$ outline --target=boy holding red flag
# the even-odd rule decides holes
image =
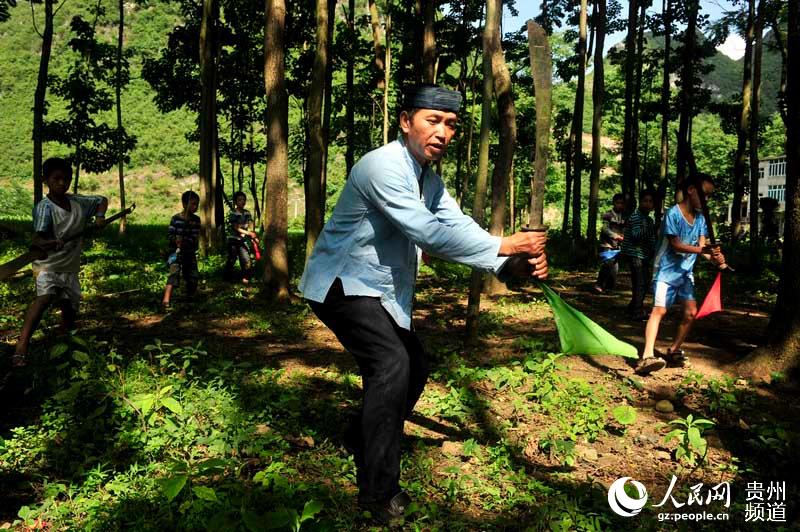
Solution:
[[[714,181],[708,175],[700,175],[686,180],[681,184],[682,200],[670,209],[664,217],[661,235],[654,262],[654,306],[646,326],[645,348],[635,370],[637,374],[645,375],[663,368],[668,364],[674,367],[686,366],[687,359],[681,347],[697,314],[697,306],[694,295],[694,284],[693,269],[698,255],[703,254],[717,265],[725,264],[725,259],[718,247],[706,248],[708,233],[707,221],[702,213],[701,192],[707,198],[714,190]],[[654,353],[655,344],[661,320],[676,299],[683,301],[683,317],[671,346],[664,357],[656,357]]]

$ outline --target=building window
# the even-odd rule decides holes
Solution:
[[[759,167],[758,171],[759,175],[759,180],[764,178],[764,169],[763,167]]]
[[[777,176],[786,176],[786,162],[785,158],[779,158],[769,162],[769,167],[768,174],[770,177]]]
[[[768,197],[776,200],[782,204],[785,200],[785,185],[770,185],[768,188]]]

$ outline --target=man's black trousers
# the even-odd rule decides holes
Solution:
[[[405,419],[410,415],[424,388],[428,375],[428,368],[423,347],[414,332],[399,327],[381,305],[379,298],[360,296],[344,296],[341,280],[337,278],[327,294],[324,303],[309,302],[314,312],[335,334],[346,350],[352,354],[359,366],[363,385],[363,399],[360,421],[361,452],[356,452],[356,462],[358,473],[359,501],[364,502],[383,501],[399,493],[400,459],[400,444]]]

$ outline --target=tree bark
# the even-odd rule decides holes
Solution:
[[[424,83],[435,84],[437,75],[438,54],[435,35],[435,22],[438,0],[424,0],[424,10],[423,8],[424,23],[422,41],[423,77]]]
[[[355,48],[356,40],[358,35],[355,28],[354,13],[355,9],[355,0],[348,0],[347,24],[348,30],[348,49],[346,69],[346,112],[345,119],[346,127],[345,176],[348,177],[355,161],[355,115],[354,88],[354,70]],[[374,5],[374,0],[370,3]]]
[[[469,187],[472,168],[472,153],[474,133],[474,127],[475,123],[473,109],[474,109],[477,92],[474,87],[475,78],[473,75],[472,92],[472,99],[470,107],[469,120],[469,125],[467,138],[466,155],[466,168],[463,175],[459,199],[458,200],[459,206],[463,207],[463,200]]]
[[[288,98],[285,82],[285,29],[286,7],[285,0],[266,0],[265,11],[266,16],[265,37],[265,61],[264,72],[267,101],[267,128],[266,201],[264,205],[264,235],[266,243],[266,256],[264,276],[265,289],[271,298],[281,301],[289,300],[288,223],[287,203],[288,197]]]
[[[199,47],[200,51],[201,101],[199,122],[200,138],[199,163],[200,187],[201,253],[206,257],[217,244],[217,229],[216,210],[218,171],[215,145],[217,128],[216,105],[216,39],[215,30],[218,8],[216,0],[203,0]]]
[[[579,59],[577,84],[574,114],[573,118],[575,133],[573,176],[572,237],[576,243],[582,238],[581,226],[582,216],[582,195],[581,184],[583,165],[583,124],[585,89],[587,26],[587,0],[580,0],[579,37],[577,51]]]
[[[534,171],[530,184],[531,193],[528,225],[527,229],[537,230],[544,229],[543,211],[544,199],[544,191],[547,173],[551,125],[552,103],[552,57],[547,35],[543,27],[530,19],[527,24],[531,69],[534,85],[536,112],[536,121]]]
[[[590,179],[590,189],[588,211],[588,222],[587,229],[588,249],[593,253],[597,243],[597,227],[598,207],[602,147],[601,143],[604,85],[604,72],[603,53],[605,36],[606,14],[606,0],[596,0],[596,36],[594,60],[593,85],[592,156],[592,165]]]
[[[800,362],[800,125],[800,101],[795,97],[786,100],[787,112],[786,159],[787,168],[786,177],[785,227],[781,277],[779,284],[777,302],[769,323],[767,345],[755,351],[743,361],[738,368],[742,374],[753,376],[760,380],[769,380],[774,372],[781,372],[796,381],[799,376],[796,371]],[[787,55],[787,94],[796,94],[800,89],[800,7],[797,2],[789,2],[788,10]]]
[[[48,82],[49,63],[51,55],[53,35],[53,0],[44,0],[45,12],[45,24],[42,36],[42,45],[37,82],[34,97],[33,120],[33,172],[34,194],[34,206],[43,198],[42,153],[44,120]]]
[[[392,24],[392,17],[391,12],[387,9],[386,22],[386,32],[385,36],[386,40],[384,49],[385,53],[384,62],[384,73],[383,94],[382,105],[383,127],[383,145],[388,144],[389,140],[389,98],[392,53],[391,46]]]
[[[739,121],[739,127],[737,133],[737,146],[734,163],[734,186],[732,206],[732,222],[731,241],[736,242],[741,236],[742,230],[741,215],[744,192],[748,182],[746,175],[747,163],[747,155],[746,150],[750,124],[750,118],[752,99],[752,75],[753,43],[755,31],[755,0],[748,0],[748,15],[745,36],[745,54],[743,60],[742,102]]]
[[[628,24],[625,48],[625,103],[622,160],[622,192],[625,198],[627,212],[632,211],[634,206],[635,174],[633,153],[637,150],[637,140],[634,135],[635,125],[634,127],[633,102],[636,82],[634,78],[635,72],[636,44],[638,9],[637,0],[629,0]]]
[[[786,99],[788,54],[788,49],[781,28],[778,18],[778,11],[775,6],[771,11],[771,28],[781,55],[781,75],[778,92],[778,109],[785,126],[787,125],[787,104]]]
[[[640,107],[642,88],[643,55],[644,51],[644,36],[646,16],[646,9],[649,3],[645,0],[640,0],[640,10],[638,23],[636,53],[636,68],[634,93],[632,115],[633,120],[632,127],[632,137],[633,139],[630,165],[633,170],[634,177],[631,181],[633,188],[633,199],[635,205],[637,186],[641,189],[641,168],[639,156],[640,120]],[[630,207],[631,211],[634,207]]]
[[[499,0],[487,0],[486,7],[486,22],[483,33],[483,75],[482,108],[480,138],[474,202],[472,215],[477,224],[484,225],[486,195],[488,172],[492,98],[493,92],[493,76],[492,69],[493,37],[499,30],[499,17],[498,6]],[[473,341],[477,336],[483,273],[473,270],[471,278],[466,324],[467,338],[469,342]]]
[[[124,0],[119,0],[118,4],[119,16],[118,41],[117,44],[115,92],[116,102],[117,134],[118,180],[119,178],[120,204],[120,210],[124,212],[126,205],[124,174],[123,128],[122,123],[121,91],[122,89],[122,63],[124,32]],[[127,220],[124,214],[119,222],[119,233],[124,234],[126,230]]]
[[[677,143],[676,164],[677,169],[676,176],[676,185],[690,176],[693,157],[691,153],[690,136],[691,123],[693,114],[694,82],[694,55],[696,39],[696,31],[698,12],[698,0],[687,0],[686,4],[687,22],[687,27],[684,33],[684,53],[682,70],[681,74],[680,115]]]
[[[385,61],[386,53],[384,49],[383,38],[381,34],[381,24],[375,0],[369,0],[368,5],[373,36],[374,58],[373,64],[375,70],[376,88],[383,91],[385,84]],[[387,9],[387,18],[389,15],[389,9]]]
[[[753,83],[750,125],[750,136],[749,140],[750,148],[750,192],[749,196],[750,224],[750,265],[756,270],[759,266],[759,246],[758,208],[759,158],[758,154],[759,142],[758,134],[760,117],[759,112],[761,88],[761,78],[763,47],[763,35],[765,12],[767,8],[765,0],[760,0],[756,18],[753,51]]]
[[[501,43],[499,22],[492,35],[492,77],[500,121],[499,142],[499,152],[492,174],[492,197],[491,218],[489,232],[493,235],[503,237],[507,212],[506,207],[507,203],[509,179],[513,177],[513,162],[517,139],[516,111],[511,78],[504,56]],[[494,276],[488,276],[490,281],[487,285],[487,292],[494,294],[499,292],[506,287]],[[497,11],[502,14],[502,0],[493,0],[496,4]]]
[[[672,0],[663,0],[662,5],[664,28],[664,52],[661,95],[661,131],[659,189],[665,188],[668,180],[669,166],[669,134],[671,86],[670,82],[671,70],[670,60],[671,56],[672,12]],[[659,198],[655,205],[655,215],[656,223],[660,224],[660,221],[664,198]]]
[[[307,117],[308,123],[309,145],[306,194],[305,200],[306,216],[306,261],[311,254],[318,237],[322,229],[324,214],[322,207],[323,203],[321,198],[324,167],[324,157],[325,145],[323,131],[323,108],[328,57],[328,0],[316,0],[316,48],[315,57],[312,69],[308,101],[308,112]]]

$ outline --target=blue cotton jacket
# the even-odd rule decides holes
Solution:
[[[507,257],[498,257],[501,239],[488,233],[461,211],[454,199],[448,193],[441,178],[428,166],[423,167],[413,158],[401,138],[367,154],[353,167],[331,217],[326,224],[307,262],[299,287],[305,298],[317,302],[323,302],[336,277],[341,279],[345,295],[380,297],[382,305],[400,327],[410,330],[414,290],[421,251],[446,260],[465,264],[477,269],[498,273]]]

